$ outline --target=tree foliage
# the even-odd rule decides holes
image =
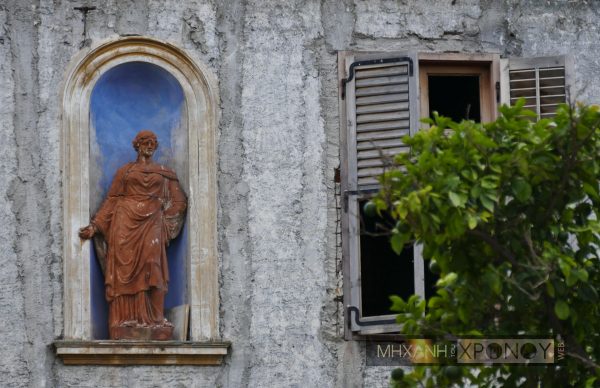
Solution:
[[[382,191],[372,200],[380,214],[388,212],[396,222],[391,238],[392,247],[399,253],[405,243],[416,241],[423,245],[423,256],[430,266],[441,271],[435,295],[426,301],[415,295],[408,300],[392,296],[393,308],[406,335],[547,335],[565,342],[567,356],[564,362],[546,367],[511,365],[463,368],[457,376],[448,377],[448,367],[420,367],[392,382],[398,386],[412,385],[441,386],[471,384],[482,386],[497,384],[508,386],[579,386],[592,385],[599,375],[600,341],[600,299],[597,291],[600,280],[600,159],[600,113],[596,107],[562,105],[554,118],[533,122],[534,113],[523,109],[524,100],[511,107],[503,106],[498,120],[487,124],[464,121],[460,123],[436,115],[429,123],[431,127],[403,140],[411,147],[411,153],[397,155],[398,168],[388,171],[381,177]]]

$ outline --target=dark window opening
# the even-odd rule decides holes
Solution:
[[[361,222],[360,247],[361,269],[362,317],[394,314],[390,310],[391,303],[389,299],[389,295],[399,295],[405,300],[415,292],[414,277],[414,251],[412,245],[406,245],[400,256],[393,251],[389,240],[389,231],[392,225],[391,220],[376,216],[368,217],[364,214],[363,207],[365,200],[359,202]]]
[[[464,119],[473,120],[477,122],[481,122],[480,103],[480,95],[479,76],[437,75],[429,75],[428,79],[429,87],[429,112],[433,118],[432,112],[437,111],[439,115],[451,118],[458,122]]]

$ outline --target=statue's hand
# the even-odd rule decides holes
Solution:
[[[79,229],[79,237],[82,239],[86,240],[91,239],[94,235],[96,231],[94,226],[91,224],[87,226]]]

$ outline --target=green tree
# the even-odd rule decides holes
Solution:
[[[600,114],[597,107],[561,105],[554,119],[531,120],[536,114],[524,109],[522,100],[512,107],[503,106],[498,120],[487,124],[465,121],[458,123],[437,115],[429,122],[430,128],[404,140],[411,148],[411,153],[397,156],[398,167],[381,176],[382,190],[372,201],[380,214],[388,212],[396,223],[391,232],[391,245],[398,253],[404,244],[413,241],[423,244],[424,256],[430,266],[440,272],[435,295],[426,301],[414,295],[406,301],[397,296],[391,297],[398,321],[407,335],[547,335],[565,341],[566,360],[558,365],[544,366],[503,365],[470,368],[450,367],[419,367],[391,382],[397,386],[443,386],[471,384],[485,386],[496,383],[505,386],[593,386],[600,373],[600,308],[598,290],[600,282],[600,193]]]

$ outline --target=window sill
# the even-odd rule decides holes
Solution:
[[[190,342],[168,341],[114,341],[106,340],[92,341],[60,340],[53,343],[58,357],[62,359],[65,365],[221,365],[231,346],[231,342]]]

